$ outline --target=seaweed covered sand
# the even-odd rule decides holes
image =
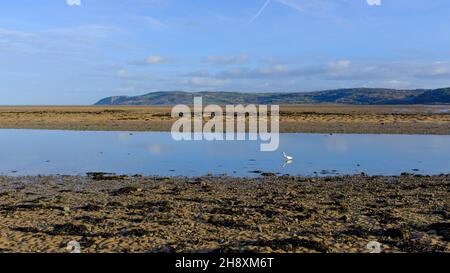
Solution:
[[[67,243],[73,240],[80,242],[82,252],[261,252],[265,253],[286,252],[368,252],[367,245],[371,240],[381,243],[383,252],[450,252],[450,175],[422,176],[407,174],[397,177],[373,177],[364,175],[316,178],[285,176],[269,176],[258,178],[207,177],[193,178],[179,178],[110,176],[101,174],[85,176],[0,177],[0,252],[66,252]]]

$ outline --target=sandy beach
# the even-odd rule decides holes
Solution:
[[[407,174],[397,177],[371,177],[364,175],[321,178],[310,178],[264,174],[259,178],[202,177],[198,178],[131,177],[93,174],[89,176],[68,176],[0,177],[0,252],[66,252],[67,243],[73,240],[80,242],[82,252],[192,252],[239,253],[246,252],[279,253],[330,252],[369,252],[366,246],[371,240],[381,243],[383,252],[450,252],[449,224],[450,175],[426,176]]]
[[[56,176],[0,177],[0,252],[67,252],[67,243],[74,240],[80,243],[82,252],[193,252],[210,253],[246,252],[269,253],[346,252],[356,253],[371,252],[366,247],[370,241],[380,242],[383,252],[450,252],[449,223],[450,175],[426,176],[407,174],[396,177],[369,176],[363,175],[316,178],[283,176],[267,173],[258,178],[204,177],[190,178],[180,177],[174,178],[93,174],[86,176]],[[350,133],[450,134],[450,115],[446,111],[449,106],[361,106],[306,105],[302,106],[285,106],[281,108],[281,132]],[[117,131],[169,131],[174,120],[170,116],[170,107],[14,107],[0,107],[0,128]]]

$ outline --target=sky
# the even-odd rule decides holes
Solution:
[[[444,0],[196,0],[1,0],[0,17],[0,105],[71,105],[92,104],[104,97],[119,95],[133,96],[155,91],[185,90],[190,91],[291,92],[298,92],[357,87],[377,87],[403,89],[450,87],[450,1]]]

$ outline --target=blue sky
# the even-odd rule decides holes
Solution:
[[[91,104],[104,97],[114,95],[137,95],[160,90],[279,92],[304,91],[353,87],[428,88],[450,86],[450,1],[446,0],[192,0],[81,0],[81,5],[68,5],[66,0],[10,0],[1,2],[0,18],[0,104]]]

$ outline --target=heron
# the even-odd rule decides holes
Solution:
[[[283,154],[284,158],[288,161],[292,161],[294,158],[291,156],[286,155],[286,154],[284,151]]]

